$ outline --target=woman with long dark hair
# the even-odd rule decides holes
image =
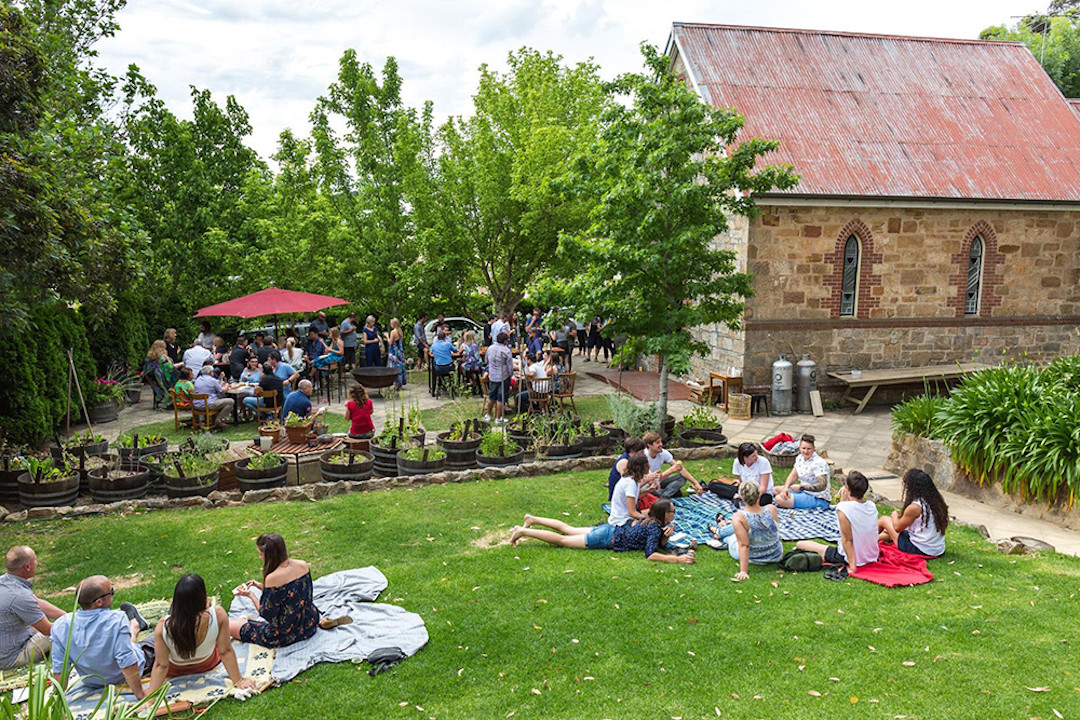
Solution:
[[[909,469],[902,479],[902,512],[894,511],[890,516],[878,518],[879,540],[892,542],[902,552],[936,558],[945,552],[945,533],[949,520],[947,504],[928,474],[918,469]]]
[[[169,678],[207,672],[222,664],[235,687],[242,689],[255,689],[254,681],[241,675],[229,633],[229,619],[223,607],[209,605],[203,578],[196,574],[186,574],[176,583],[170,614],[158,621],[154,632],[155,660],[147,693],[153,692]]]
[[[774,489],[772,467],[768,460],[759,454],[756,447],[753,443],[745,442],[739,446],[737,458],[733,464],[733,474],[739,478],[741,482],[752,482],[758,484],[760,493],[759,502],[762,506],[772,504]]]
[[[243,584],[234,592],[251,600],[260,617],[243,620],[230,620],[230,635],[235,639],[272,648],[283,647],[311,637],[319,627],[328,629],[353,622],[347,615],[336,618],[323,618],[314,603],[312,580],[308,564],[301,560],[289,557],[283,537],[277,533],[266,533],[257,537],[256,544],[263,566],[263,582],[249,581]],[[259,594],[253,593],[252,588],[259,589]]]

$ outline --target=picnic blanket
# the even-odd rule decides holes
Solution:
[[[197,706],[207,706],[229,695],[232,685],[223,666],[218,667],[206,673],[178,677],[169,679],[169,688],[166,698],[168,703],[187,701]],[[233,642],[241,675],[254,679],[257,684],[257,688],[260,692],[272,684],[271,670],[274,660],[275,650],[251,644]],[[88,687],[76,681],[68,693],[69,704],[75,720],[92,720],[106,717],[104,710],[94,711],[102,697],[103,689]],[[121,700],[134,705],[137,701],[124,686],[118,686]]]
[[[855,573],[849,576],[887,587],[910,586],[928,583],[934,576],[928,571],[925,557],[902,552],[892,544],[879,542],[879,559],[875,562],[859,567]]]
[[[669,540],[669,545],[677,547],[689,547],[691,538],[702,545],[711,537],[706,526],[715,523],[716,514],[720,513],[729,520],[738,508],[730,501],[710,492],[701,494],[675,498],[673,502],[676,510],[675,527],[676,531]],[[800,510],[777,508],[780,520],[779,529],[780,538],[785,541],[819,538],[832,543],[838,541],[840,536],[839,526],[835,508],[820,508]]]
[[[280,682],[291,680],[304,670],[320,662],[341,662],[365,659],[373,650],[386,647],[399,647],[408,657],[414,654],[429,641],[423,618],[395,605],[374,602],[388,585],[386,577],[374,566],[333,573],[314,580],[314,602],[324,616],[335,617],[348,613],[354,622],[328,631],[318,631],[311,638],[276,650],[271,673],[273,680]],[[229,609],[230,619],[239,619],[257,614],[250,600],[245,597],[235,597]]]

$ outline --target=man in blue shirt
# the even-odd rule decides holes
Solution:
[[[310,397],[313,391],[313,386],[310,380],[304,379],[299,382],[297,391],[289,394],[285,401],[282,411],[282,417],[287,418],[291,412],[302,418],[306,418],[311,413],[312,405],[310,401]]]
[[[110,580],[103,576],[92,576],[79,583],[77,593],[79,609],[56,620],[52,627],[51,640],[52,673],[59,687],[65,656],[65,645],[70,642],[67,652],[68,660],[77,670],[83,683],[89,687],[101,687],[125,682],[138,700],[145,696],[140,677],[149,671],[153,664],[152,643],[149,647],[137,645],[135,639],[139,631],[149,627],[130,603],[120,604],[123,611],[111,610],[114,593]]]
[[[538,328],[534,327],[528,329],[528,338],[526,343],[527,353],[534,356],[540,356],[543,351],[543,339],[540,334]]]
[[[274,375],[281,379],[283,383],[282,398],[285,400],[292,391],[293,384],[299,379],[299,374],[292,366],[287,363],[281,362],[281,357],[279,351],[273,351],[270,356],[268,361],[272,368]]]
[[[442,388],[445,384],[445,378],[449,377],[453,370],[454,354],[455,348],[444,332],[440,329],[434,342],[431,347],[431,351],[434,364],[434,370],[437,380],[436,397],[439,397]]]

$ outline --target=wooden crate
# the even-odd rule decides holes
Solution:
[[[690,392],[690,401],[702,405],[712,405],[718,402],[721,398],[722,388],[716,387],[711,389],[707,386],[697,387],[693,386],[689,386]]]

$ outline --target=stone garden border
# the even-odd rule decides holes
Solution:
[[[615,454],[557,461],[531,462],[504,468],[482,468],[459,471],[452,471],[420,476],[403,476],[357,481],[330,483],[311,483],[272,489],[247,491],[213,491],[207,498],[199,497],[173,499],[149,498],[105,504],[93,504],[78,506],[32,508],[11,513],[0,506],[0,519],[12,523],[30,520],[43,520],[105,514],[124,514],[140,511],[195,507],[208,509],[266,502],[291,501],[317,501],[334,496],[358,492],[367,492],[404,487],[419,487],[449,483],[538,476],[572,472],[609,469],[620,456]],[[737,450],[730,446],[679,450],[679,460],[726,459],[736,457]]]

